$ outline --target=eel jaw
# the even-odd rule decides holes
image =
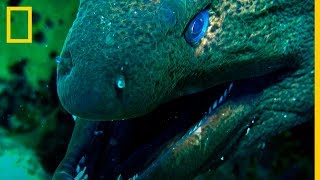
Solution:
[[[283,81],[287,81],[291,82],[292,78],[285,78],[296,72],[288,71],[285,72],[277,73],[262,77],[254,78],[214,87],[214,92],[216,101],[212,101],[212,90],[198,94],[193,100],[198,99],[202,104],[202,110],[199,111],[198,104],[187,105],[189,101],[184,101],[180,99],[180,105],[184,106],[174,110],[188,112],[197,112],[198,116],[193,116],[190,113],[179,118],[183,120],[191,116],[193,122],[179,121],[174,128],[184,127],[161,143],[161,145],[153,148],[151,155],[142,150],[139,155],[139,147],[135,149],[138,153],[134,152],[130,154],[125,163],[120,163],[119,168],[124,164],[132,164],[135,166],[130,166],[118,171],[118,174],[114,174],[114,178],[120,177],[125,179],[131,177],[134,179],[142,179],[158,177],[163,177],[174,174],[175,178],[185,178],[195,176],[194,171],[200,173],[207,171],[210,168],[215,168],[228,159],[237,151],[236,148],[248,147],[256,142],[257,138],[260,140],[266,139],[267,137],[251,137],[257,134],[257,129],[261,129],[262,125],[269,124],[272,120],[261,120],[255,111],[259,108],[259,101],[262,100],[261,96],[265,95],[265,90],[279,84]],[[145,122],[138,119],[116,122],[115,124],[127,123],[131,125],[139,124],[134,131],[150,128],[149,133],[157,130],[158,126],[153,126],[145,123],[150,122],[150,118],[157,120],[157,116],[166,113],[160,109],[158,113],[154,112],[150,114]],[[288,125],[283,125],[284,121],[276,132],[280,132],[301,123],[306,120],[300,120]],[[172,105],[166,104],[158,109],[168,108],[169,109],[178,104]],[[101,173],[101,167],[105,167],[103,162],[94,166],[100,168],[97,173]],[[247,139],[250,142],[243,144],[243,139]],[[305,91],[311,93],[312,86]],[[147,138],[150,134],[143,134],[142,137]],[[169,136],[166,130],[162,135]],[[169,118],[164,123],[168,121],[175,122]],[[302,100],[308,102],[308,97]],[[187,172],[188,167],[193,171]],[[145,159],[133,160],[141,157]],[[135,164],[140,161],[145,163]],[[176,114],[172,114],[168,116],[176,116]],[[89,175],[96,172],[88,172]],[[309,103],[307,108],[313,104]],[[206,111],[208,113],[198,114]],[[158,119],[165,119],[162,117],[158,117]],[[134,170],[131,168],[139,166]],[[108,144],[112,144],[111,139]],[[113,155],[108,153],[108,157]],[[150,143],[150,140],[144,143]],[[183,99],[189,98],[185,96]],[[308,77],[311,74],[307,73]],[[252,89],[252,84],[255,89]],[[203,95],[203,98],[198,97]],[[305,112],[305,109],[300,110]],[[89,150],[84,155],[88,154]],[[278,97],[273,95],[272,97]]]
[[[143,164],[141,165],[146,169],[142,172],[146,171],[147,173],[138,174],[142,169],[137,170],[135,175],[133,173],[131,179],[136,179],[143,178],[148,175],[148,171],[154,167],[152,166],[157,166],[158,161],[164,157],[172,153],[176,154],[180,154],[182,152],[181,149],[189,148],[193,146],[197,146],[201,145],[201,141],[205,139],[208,140],[209,138],[207,133],[206,135],[206,129],[209,127],[216,126],[218,123],[233,115],[232,113],[242,111],[243,107],[237,108],[226,105],[226,103],[232,94],[232,89],[237,86],[237,82],[235,83],[231,82],[231,83],[221,85],[218,89],[219,89],[219,93],[216,93],[216,100],[210,103],[210,105],[207,110],[202,109],[203,114],[200,120],[201,121],[192,122],[190,123],[194,125],[189,125],[182,130],[182,132],[176,134],[171,138],[165,142],[156,150],[154,154],[150,156],[149,163]],[[92,174],[87,170],[87,166],[90,166],[89,162],[84,163],[84,158],[83,156],[76,167],[76,177],[83,178],[88,177],[88,174]],[[117,178],[128,178],[128,174],[119,174]],[[99,130],[93,132],[95,135],[99,134],[103,134],[103,131]],[[225,159],[224,155],[221,155],[220,159]],[[89,154],[84,154],[85,157]],[[160,159],[156,157],[161,157]],[[218,94],[222,94],[218,96]]]

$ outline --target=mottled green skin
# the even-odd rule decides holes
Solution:
[[[173,179],[193,177],[210,167],[216,167],[221,163],[220,156],[233,157],[252,147],[256,143],[289,128],[311,119],[313,115],[313,69],[314,65],[313,46],[313,1],[279,0],[251,1],[245,5],[235,1],[228,1],[229,7],[222,0],[204,1],[187,0],[183,1],[162,0],[160,4],[138,1],[137,6],[129,5],[131,1],[88,0],[81,3],[78,15],[68,35],[61,57],[73,68],[70,72],[63,64],[58,66],[58,91],[61,102],[68,111],[84,119],[97,120],[106,120],[123,119],[137,116],[147,113],[162,103],[187,94],[200,91],[225,82],[267,74],[283,68],[292,69],[281,76],[277,83],[269,86],[257,96],[240,98],[236,100],[230,99],[222,108],[229,106],[234,115],[217,121],[207,129],[199,144],[188,143],[188,138],[184,141],[187,146],[177,153],[170,148],[140,176],[149,179],[169,177]],[[184,30],[191,18],[206,7],[209,7],[216,16],[224,14],[219,31],[210,45],[201,56],[195,56],[196,47],[192,47],[185,42],[183,35]],[[79,155],[88,143],[81,139],[74,140],[78,134],[74,134],[66,158],[70,158],[72,153]],[[126,87],[120,91],[115,88],[115,80],[118,74],[125,75]],[[80,120],[76,127],[76,132],[87,131],[94,122]],[[248,124],[253,118],[257,119],[248,136],[242,136]],[[112,22],[110,27],[100,21],[101,15]],[[76,141],[82,143],[76,151],[72,147]],[[162,13],[170,14],[165,20]],[[65,159],[60,168],[69,161]],[[254,4],[254,10],[247,10]],[[180,147],[178,142],[173,147]]]
[[[220,14],[219,10],[222,5],[220,1],[178,1],[164,0],[160,3],[145,1],[146,3],[137,1],[136,5],[128,3],[133,1],[108,1],[104,0],[94,1],[81,1],[77,17],[67,37],[62,53],[63,62],[58,67],[58,93],[62,104],[70,113],[86,119],[108,120],[123,119],[138,116],[149,112],[160,104],[177,96],[181,96],[193,92],[197,92],[221,83],[227,81],[265,74],[287,65],[291,65],[302,60],[300,56],[312,46],[310,37],[312,26],[305,27],[307,14],[311,17],[311,13],[301,8],[300,1],[272,1],[263,1],[258,4],[254,13],[248,11],[240,15],[228,9],[228,7],[221,9],[226,12],[220,31],[214,42],[201,57],[194,57],[194,49],[184,40],[183,33],[185,28],[192,17],[211,3],[213,12]],[[123,75],[127,86],[122,90],[117,90],[115,82],[119,75]],[[290,63],[283,58],[293,56]],[[298,6],[294,9],[290,6]],[[307,8],[312,9],[311,5]]]
[[[187,7],[183,2],[167,0],[160,4],[139,2],[135,5],[129,5],[129,1],[119,1],[93,0],[91,1],[82,1],[75,21],[68,35],[61,55],[63,62],[58,67],[58,93],[62,104],[70,113],[83,118],[95,120],[107,120],[124,119],[141,115],[149,112],[160,104],[171,99],[178,92],[183,92],[183,87],[178,87],[177,83],[183,81],[196,70],[200,71],[202,66],[195,68],[204,58],[195,59],[192,47],[187,44],[183,36],[184,28],[193,16],[211,2],[205,1],[196,4],[189,2]],[[116,89],[116,80],[119,75],[125,76],[126,87],[122,90]],[[191,9],[186,12],[186,8]]]

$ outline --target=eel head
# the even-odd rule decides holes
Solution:
[[[92,158],[87,164],[94,166],[92,172],[115,167],[114,162],[101,160],[101,164],[94,163],[100,160],[97,150],[116,158],[117,148],[127,150],[132,142],[139,141],[144,138],[149,140],[143,143],[148,144],[151,136],[155,137],[154,144],[132,154],[130,163],[124,163],[112,172],[127,173],[128,177],[140,171],[142,178],[163,179],[170,176],[174,179],[185,179],[196,176],[199,170],[205,171],[209,167],[217,167],[227,154],[231,157],[236,150],[249,148],[258,141],[274,135],[310,119],[313,106],[313,1],[291,0],[287,1],[275,0],[134,0],[81,0],[78,13],[65,42],[58,65],[57,87],[60,100],[66,110],[80,119],[76,125],[66,156],[57,170],[57,176],[66,174],[74,176],[76,165],[84,154],[91,154]],[[189,107],[178,109],[190,114],[180,116],[179,122],[163,117],[164,111],[157,111],[160,106],[175,107],[167,104],[192,94],[207,93],[207,89],[218,101],[209,107],[208,114],[199,122],[202,117],[189,115],[196,112],[200,105],[181,102]],[[100,132],[105,133],[102,142],[110,144],[100,147],[111,146],[105,151],[101,148],[94,148],[90,145]],[[188,40],[190,30],[196,32],[200,29],[205,32],[199,41],[191,44]],[[134,166],[142,159],[147,157],[144,152],[158,152],[152,158],[133,172]],[[193,21],[203,11],[208,13],[208,27],[201,29],[205,19]],[[131,118],[138,119],[143,116],[148,121],[111,121]],[[228,95],[233,81],[236,86],[233,98]],[[203,104],[212,97],[206,95],[204,99],[195,98]],[[147,132],[131,141],[135,133]],[[173,128],[162,127],[168,124],[174,124]],[[150,112],[157,115],[147,117]],[[193,118],[192,122],[185,122],[189,118]],[[231,97],[222,105],[226,97]],[[122,140],[114,141],[115,137]]]
[[[209,0],[197,4],[197,8],[192,8],[193,4],[175,1],[147,1],[143,3],[138,1],[130,1],[88,0],[81,1],[78,13],[65,42],[61,55],[61,61],[58,65],[58,92],[62,105],[72,114],[84,118],[94,120],[112,120],[125,119],[138,116],[151,111],[160,104],[169,100],[176,96],[178,82],[186,78],[192,67],[193,51],[183,38],[184,28],[192,16],[208,5]],[[191,11],[185,11],[187,7]]]

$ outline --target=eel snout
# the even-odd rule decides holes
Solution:
[[[100,120],[112,120],[122,118],[123,110],[123,101],[121,101],[121,92],[125,85],[125,80],[120,77],[114,77],[114,72],[108,67],[107,63],[101,65],[101,53],[95,51],[95,55],[90,55],[90,51],[83,53],[79,52],[78,48],[73,47],[76,45],[70,45],[65,47],[58,59],[57,80],[58,93],[60,101],[64,108],[70,113],[74,115],[85,119]],[[98,59],[100,55],[100,61]],[[108,58],[106,61],[110,61]]]
[[[174,61],[176,56],[171,50],[176,46],[178,34],[170,36],[168,34],[170,29],[176,25],[176,17],[172,8],[168,5],[164,7],[157,3],[147,2],[145,4],[133,3],[133,5],[127,5],[126,1],[116,2],[110,4],[103,1],[86,1],[81,4],[76,18],[69,32],[60,56],[57,61],[58,62],[57,73],[57,80],[58,94],[62,105],[68,112],[83,119],[112,121],[131,118],[143,115],[148,113],[165,100],[172,96],[171,93],[176,83],[182,75],[181,65],[177,65]],[[179,43],[185,43],[183,38],[179,38]],[[122,11],[128,13],[120,13],[119,8]],[[169,42],[176,42],[173,46]]]

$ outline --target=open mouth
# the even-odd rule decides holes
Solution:
[[[84,155],[76,169],[78,175],[85,171],[91,179],[117,179],[121,175],[122,179],[127,179],[131,177],[136,177],[145,172],[173,154],[187,155],[183,151],[195,151],[193,146],[201,146],[202,150],[211,147],[201,144],[202,141],[209,141],[211,134],[206,132],[208,127],[215,127],[221,119],[225,119],[237,113],[232,107],[235,103],[239,108],[242,104],[249,104],[253,107],[259,95],[268,87],[279,82],[285,78],[287,73],[292,70],[283,70],[279,71],[259,77],[225,83],[214,87],[200,93],[194,94],[179,98],[173,101],[162,105],[154,111],[142,117],[132,119],[124,121],[101,122],[95,136],[94,143]],[[235,137],[245,136],[256,121],[254,118],[240,124]],[[215,154],[211,161],[200,161],[199,167],[199,171],[203,171],[215,165],[213,161],[218,158],[222,160],[225,158],[223,154]]]

